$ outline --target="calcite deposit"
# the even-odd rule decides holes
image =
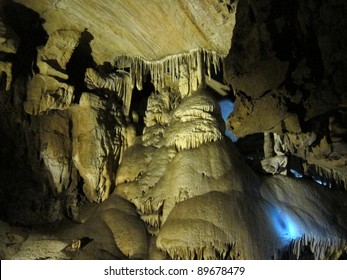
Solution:
[[[344,0],[323,1],[229,0],[112,1],[58,0],[0,0],[0,259],[347,259],[347,253],[347,147],[346,48],[347,6]]]

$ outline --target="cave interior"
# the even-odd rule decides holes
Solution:
[[[266,259],[347,260],[347,72],[347,2],[342,0],[205,0],[140,1],[60,0],[0,0],[0,259],[157,259]]]

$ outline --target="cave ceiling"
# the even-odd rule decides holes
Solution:
[[[346,1],[238,0],[104,0],[0,0],[0,258],[9,259],[45,258],[54,259],[347,259],[347,254],[347,78],[347,38]]]
[[[32,0],[17,0],[15,1],[39,13],[44,20],[43,26],[49,35],[60,29],[70,29],[82,32],[86,29],[94,37],[91,43],[93,57],[96,63],[111,62],[117,57],[122,55],[140,57],[149,61],[159,60],[167,56],[187,52],[193,49],[202,48],[215,51],[224,56],[228,54],[231,44],[232,28],[235,24],[235,3],[229,3],[221,1],[196,0],[192,1],[133,0],[129,1],[114,0],[101,1],[93,0],[89,1],[81,0],[72,1],[66,0],[46,0],[40,1]]]

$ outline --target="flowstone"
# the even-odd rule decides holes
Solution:
[[[269,259],[282,257],[277,253],[289,249],[292,242],[312,233],[320,240],[320,245],[325,251],[314,249],[317,257],[321,258],[341,255],[345,249],[345,230],[347,225],[345,220],[339,220],[339,225],[329,219],[333,205],[343,203],[335,194],[327,194],[330,198],[323,209],[317,206],[325,196],[324,191],[311,186],[305,181],[298,181],[282,176],[273,176],[262,184],[242,160],[230,141],[223,134],[224,128],[218,105],[206,90],[201,89],[184,99],[175,108],[170,108],[170,100],[174,95],[167,93],[153,93],[149,99],[144,134],[136,139],[134,145],[125,152],[123,160],[117,172],[115,193],[127,199],[135,205],[149,232],[156,237],[156,246],[172,259]],[[337,239],[334,254],[324,253],[332,243],[331,238]],[[281,147],[277,145],[272,152],[286,159],[281,153]]]

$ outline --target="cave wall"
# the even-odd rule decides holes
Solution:
[[[344,31],[346,22],[343,17],[346,6],[343,1],[277,1],[273,0],[213,1],[195,1],[177,8],[175,3],[164,7],[168,13],[174,10],[197,24],[182,34],[176,51],[172,51],[174,43],[166,40],[165,30],[178,22],[163,22],[162,15],[158,18],[165,27],[156,34],[149,24],[133,31],[149,35],[143,43],[129,29],[128,22],[117,22],[124,35],[122,47],[117,48],[117,32],[107,29],[104,35],[91,27],[105,24],[96,17],[84,17],[92,7],[87,5],[71,19],[74,8],[61,1],[50,11],[49,1],[8,1],[1,2],[0,25],[0,198],[1,219],[16,225],[43,225],[69,219],[83,224],[55,236],[74,254],[54,255],[58,258],[113,258],[236,259],[283,258],[302,258],[304,248],[310,247],[311,257],[317,259],[340,258],[346,251],[346,231],[345,194],[347,170],[346,143],[345,45]],[[234,103],[234,110],[225,124],[217,101],[226,94]],[[239,138],[235,146],[224,134],[225,126]],[[300,172],[305,179],[289,178],[291,169]],[[132,4],[127,7],[137,15],[140,7]],[[205,25],[201,17],[205,5],[208,12]],[[20,250],[15,254],[7,253],[6,257],[20,258]],[[196,40],[191,40],[197,27],[201,33]],[[175,27],[175,38],[183,27]],[[330,188],[322,189],[314,180]],[[76,249],[70,239],[78,240]],[[111,36],[103,42],[106,33]],[[97,14],[103,10],[101,3]],[[94,204],[100,205],[87,211]],[[128,240],[132,233],[136,238]]]
[[[289,158],[299,158],[302,163],[291,166],[301,172],[317,177],[325,177],[329,182],[344,188],[346,184],[346,140],[344,135],[346,131],[346,81],[343,77],[346,72],[346,35],[344,31],[347,23],[344,17],[347,8],[344,1],[272,1],[243,1],[239,3],[236,25],[232,42],[232,48],[224,63],[225,80],[232,85],[235,95],[235,110],[229,118],[228,126],[237,137],[245,137],[244,141],[249,142],[246,137],[258,133],[270,133],[273,149],[272,156],[287,154]]]

